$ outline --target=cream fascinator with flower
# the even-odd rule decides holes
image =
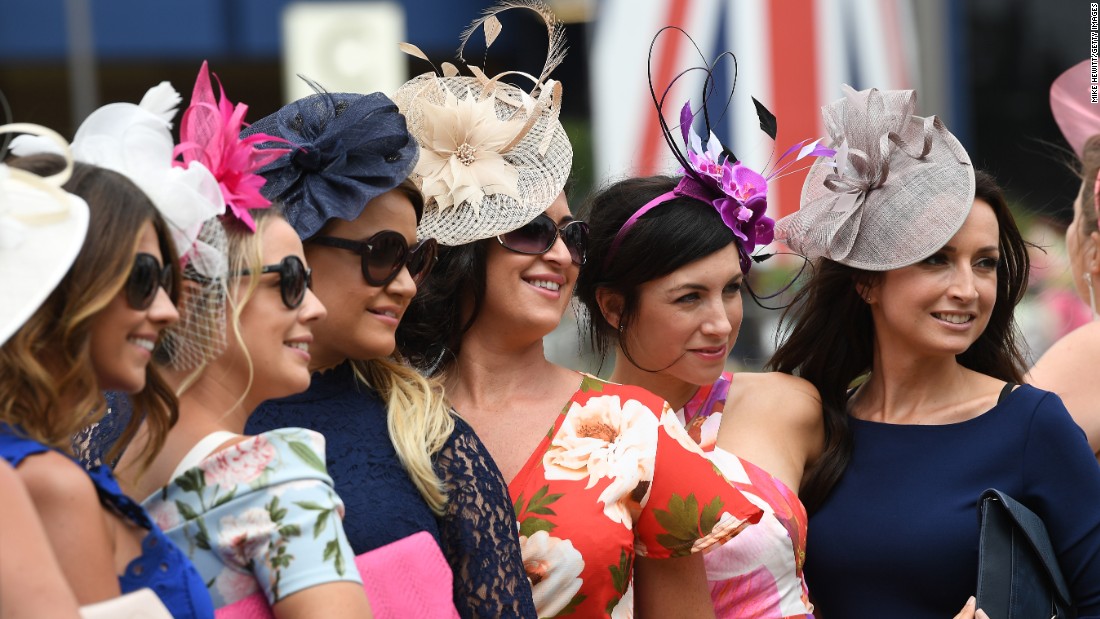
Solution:
[[[849,266],[872,271],[884,271],[914,264],[941,248],[962,227],[974,200],[975,176],[968,153],[937,117],[916,117],[914,90],[879,91],[872,89],[857,92],[845,85],[843,98],[822,109],[823,119],[837,153],[833,159],[820,158],[813,164],[803,187],[800,210],[776,223],[775,236],[809,258],[826,258]]]
[[[490,78],[477,65],[466,65],[472,75],[463,77],[452,63],[442,63],[440,73],[425,73],[404,83],[393,96],[421,148],[420,158],[411,176],[425,196],[425,211],[417,232],[420,238],[435,238],[443,245],[459,245],[505,233],[525,225],[550,206],[564,186],[571,169],[572,148],[560,122],[561,84],[547,77],[565,56],[563,26],[543,3],[536,1],[511,1],[490,8],[463,33],[458,53],[460,60],[469,38],[482,28],[488,49],[503,29],[496,15],[511,8],[526,8],[539,14],[545,20],[549,39],[547,58],[538,77],[517,71],[506,71]],[[511,75],[533,82],[530,93],[500,80]],[[402,51],[427,61],[427,57],[418,47],[402,43]]]

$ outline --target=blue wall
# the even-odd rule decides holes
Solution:
[[[280,53],[280,17],[282,10],[292,0],[88,0],[91,9],[97,55],[101,60],[214,58],[228,56],[274,59]],[[0,0],[0,63],[19,61],[62,61],[66,53],[65,0]],[[429,50],[452,50],[457,47],[458,35],[466,25],[480,14],[481,9],[491,4],[491,0],[398,0],[407,10],[407,40]]]

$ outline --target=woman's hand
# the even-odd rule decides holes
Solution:
[[[976,603],[975,597],[971,596],[958,614],[954,616],[954,619],[989,619],[988,615],[981,609],[975,609]]]

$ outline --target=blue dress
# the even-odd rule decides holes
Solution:
[[[977,500],[987,487],[1002,490],[1037,513],[1047,526],[1080,619],[1100,617],[1100,470],[1083,434],[1055,394],[1024,385],[1004,397],[995,407],[973,419],[948,425],[896,425],[849,418],[855,447],[850,464],[822,507],[810,517],[805,572],[821,617],[828,619],[896,618],[901,619],[943,619],[954,616],[976,589],[978,532]]]
[[[202,578],[181,550],[154,524],[141,506],[123,494],[108,467],[102,466],[86,470],[96,488],[101,503],[107,508],[148,531],[142,542],[142,554],[134,559],[119,578],[121,593],[125,594],[147,587],[155,592],[175,619],[205,619],[214,617],[214,610]],[[16,434],[10,426],[0,423],[0,455],[16,468],[28,457],[51,451],[50,447]]]
[[[397,456],[387,431],[386,406],[376,392],[356,379],[349,362],[313,375],[310,388],[304,393],[262,404],[252,415],[244,432],[254,435],[280,427],[304,427],[324,434],[327,447],[327,468],[347,509],[343,525],[356,556],[424,530],[437,540],[454,573],[454,603],[462,617],[536,617],[530,586],[521,559],[514,511],[503,476],[468,423],[455,416],[455,430],[433,461],[450,499],[444,516],[438,519],[423,500]]]

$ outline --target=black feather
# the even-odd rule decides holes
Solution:
[[[775,141],[777,134],[777,120],[774,114],[768,110],[765,106],[753,97],[752,100],[755,106],[760,123],[760,128]]]

